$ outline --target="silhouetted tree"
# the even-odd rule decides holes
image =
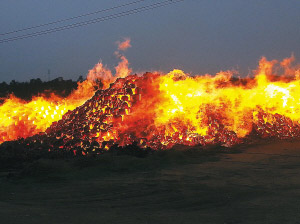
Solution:
[[[11,81],[9,85],[4,82],[0,83],[0,99],[0,103],[3,103],[3,98],[7,97],[8,95],[13,93],[13,94],[19,98],[26,100],[31,100],[33,96],[36,96],[42,93],[46,95],[50,95],[49,93],[53,92],[58,95],[64,97],[68,96],[72,91],[73,90],[77,88],[77,82],[70,80],[64,80],[63,78],[59,77],[59,78],[49,81],[43,82],[40,78],[34,79],[32,79],[28,82],[18,82],[14,80]]]

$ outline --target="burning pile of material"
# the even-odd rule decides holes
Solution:
[[[276,65],[277,61],[269,62],[262,58],[257,75],[253,78],[233,78],[229,72],[218,73],[215,77],[207,76],[200,76],[190,77],[179,70],[175,70],[164,76],[157,74],[147,73],[142,76],[130,75],[124,78],[119,78],[106,89],[97,91],[93,97],[77,108],[63,115],[62,119],[54,123],[42,134],[23,140],[29,145],[35,142],[50,150],[70,150],[84,155],[92,152],[99,153],[115,145],[124,146],[136,143],[140,148],[165,149],[170,148],[176,144],[191,145],[220,145],[229,147],[241,143],[246,139],[255,137],[264,138],[271,137],[283,139],[300,137],[300,127],[299,123],[300,117],[300,89],[299,68],[293,69],[283,66],[292,76],[279,77],[272,74],[271,67]],[[294,59],[290,57],[288,65]]]
[[[195,128],[191,129],[185,121],[175,121],[167,126],[164,125],[160,126],[155,126],[155,111],[160,103],[165,100],[160,93],[160,89],[158,84],[161,80],[162,76],[150,73],[146,73],[141,77],[134,75],[118,79],[105,90],[98,90],[93,97],[77,108],[63,115],[62,119],[54,123],[48,128],[44,134],[36,135],[22,141],[30,147],[37,145],[42,148],[48,147],[49,151],[56,150],[73,150],[75,154],[79,152],[84,155],[90,153],[99,153],[110,148],[114,145],[123,146],[129,145],[135,143],[142,148],[163,149],[170,148],[176,144],[195,145],[218,144],[233,145],[239,143],[240,141],[236,134],[223,126],[212,116],[208,118],[210,124],[208,128],[208,135],[202,136],[195,132]],[[172,128],[173,132],[169,132]]]
[[[117,75],[114,75],[100,63],[88,74],[88,80],[82,84],[80,91],[66,99],[51,99],[51,105],[25,110],[7,112],[7,104],[3,104],[0,109],[6,117],[0,117],[0,125],[4,131],[0,132],[1,142],[17,139],[28,148],[41,148],[49,150],[63,150],[72,151],[76,154],[100,153],[114,146],[124,147],[136,143],[140,148],[167,149],[179,144],[192,146],[197,145],[220,145],[228,147],[244,142],[246,139],[261,138],[294,139],[300,137],[300,65],[293,66],[294,57],[285,59],[281,62],[275,61],[267,61],[265,57],[260,60],[259,66],[253,77],[241,78],[234,77],[232,72],[221,72],[214,76],[190,76],[179,70],[174,70],[165,76],[153,73],[146,73],[142,76],[132,75],[126,58],[117,51],[116,56],[122,60],[116,68]],[[98,79],[104,84],[104,88],[95,92],[91,90]],[[119,44],[119,50],[125,50],[131,43],[127,40]],[[20,108],[20,103],[13,101],[15,106],[8,104],[13,108]],[[39,121],[37,115],[42,116]]]

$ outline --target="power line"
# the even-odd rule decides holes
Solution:
[[[36,32],[18,36],[4,39],[0,40],[0,44],[13,41],[30,38],[42,35],[44,35],[52,33],[61,31],[80,27],[109,20],[127,16],[129,15],[136,14],[142,12],[147,11],[158,8],[173,4],[184,1],[185,0],[167,0],[162,2],[156,3],[141,7],[125,11],[118,13],[112,14],[107,16],[99,17],[98,18],[85,21],[71,24],[54,28],[48,29],[41,31]]]
[[[11,34],[24,31],[33,29],[38,28],[55,24],[68,21],[71,20],[80,18],[96,14],[109,11],[120,8],[135,4],[145,1],[146,0],[137,0],[135,1],[120,5],[105,9],[100,10],[93,12],[80,15],[68,18],[55,21],[47,23],[34,26],[24,28],[12,31],[7,32],[5,33],[1,33],[0,36],[2,36]]]
[[[173,0],[168,0],[166,1],[149,5],[121,12],[122,13],[117,13],[102,17],[99,17],[95,19],[89,20],[82,22],[75,23],[59,27],[49,29],[32,33],[27,34],[13,37],[0,40],[0,43],[10,42],[12,41],[29,38],[33,37],[61,31],[65,30],[79,27],[109,20],[129,15],[134,14],[153,9],[165,6],[171,4],[179,2],[185,0],[179,0],[171,1]]]

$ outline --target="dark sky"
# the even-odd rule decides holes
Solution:
[[[125,37],[130,37],[132,46],[126,53],[133,71],[161,70],[167,72],[174,68],[182,69],[188,73],[195,74],[214,73],[221,70],[238,69],[242,76],[247,75],[249,71],[255,68],[260,57],[265,56],[269,59],[282,59],[294,53],[298,63],[300,56],[300,0],[293,0],[185,0],[184,2],[158,9],[96,24],[34,38],[0,44],[0,81],[9,82],[14,79],[18,81],[26,81],[36,77],[47,81],[47,70],[51,68],[51,78],[62,77],[75,80],[81,75],[85,76],[88,72],[100,59],[112,69],[118,62],[113,53],[116,49],[115,42]],[[0,0],[0,33],[49,22],[91,12],[129,2],[134,0],[50,0]],[[108,13],[79,19],[74,22],[93,18],[108,14]],[[150,4],[157,1],[149,0],[143,4]]]

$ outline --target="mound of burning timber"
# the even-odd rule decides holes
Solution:
[[[176,121],[176,131],[168,135],[167,125],[163,126],[157,126],[154,121],[156,115],[154,109],[164,98],[160,96],[159,81],[159,75],[147,73],[140,77],[135,75],[117,79],[107,90],[98,90],[92,98],[76,109],[65,114],[61,120],[52,124],[45,132],[26,139],[17,140],[19,144],[28,149],[41,149],[50,151],[65,150],[78,154],[84,155],[93,153],[97,154],[116,146],[121,147],[125,147],[133,144],[141,148],[164,149],[170,148],[177,144],[190,145],[188,146],[201,145],[213,145],[232,146],[242,143],[246,139],[265,138],[274,138],[283,139],[300,137],[300,129],[299,124],[284,116],[277,114],[270,114],[258,109],[253,115],[252,132],[244,139],[238,138],[236,133],[227,129],[217,111],[212,111],[206,114],[207,118],[207,133],[204,137],[192,131],[183,123]],[[272,120],[272,123],[266,122]]]

